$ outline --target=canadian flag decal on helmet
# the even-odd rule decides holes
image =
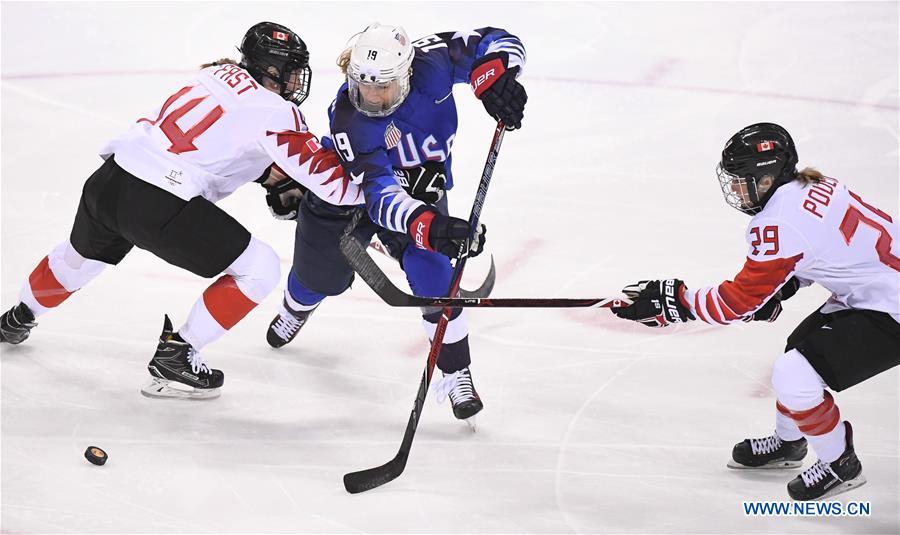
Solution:
[[[277,40],[286,41],[288,41],[288,37],[287,33],[278,31],[274,31],[273,34],[273,38]]]
[[[762,152],[772,150],[774,149],[774,143],[771,141],[766,141],[759,143],[757,146],[757,152]]]

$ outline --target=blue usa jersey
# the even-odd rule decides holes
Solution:
[[[354,183],[362,185],[368,212],[372,220],[381,226],[394,231],[405,232],[412,212],[424,203],[410,197],[394,178],[393,168],[415,168],[430,160],[444,162],[447,175],[447,189],[452,188],[451,150],[458,123],[457,110],[452,92],[453,84],[468,83],[473,63],[486,54],[504,51],[508,56],[508,69],[518,67],[520,75],[526,59],[524,47],[518,38],[501,29],[487,27],[471,31],[448,32],[430,35],[414,42],[414,55],[409,95],[393,113],[384,117],[369,117],[357,111],[350,101],[346,82],[341,87],[329,110],[331,137],[346,173]]]

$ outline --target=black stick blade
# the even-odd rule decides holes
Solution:
[[[471,291],[460,287],[459,296],[463,298],[485,298],[489,297],[494,287],[496,274],[496,270],[493,255],[491,255],[491,262],[489,272],[481,286]]]
[[[364,492],[376,488],[389,482],[400,476],[403,472],[406,464],[405,459],[395,458],[381,466],[360,471],[348,473],[344,475],[343,480],[345,488],[349,493],[354,494]]]

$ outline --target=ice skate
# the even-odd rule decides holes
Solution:
[[[470,370],[466,368],[450,374],[442,372],[443,377],[435,386],[437,402],[442,402],[445,397],[449,397],[451,402],[454,416],[458,419],[463,420],[475,431],[476,423],[474,416],[483,409],[483,404],[474,386]]]
[[[825,499],[863,485],[867,482],[862,473],[862,468],[854,450],[852,438],[852,428],[849,422],[843,422],[846,427],[846,446],[844,451],[838,459],[830,463],[817,460],[815,464],[788,483],[787,487],[790,498],[800,501],[818,500]]]
[[[307,321],[310,315],[314,312],[317,307],[306,311],[292,311],[283,299],[278,315],[272,321],[268,329],[266,338],[268,343],[274,348],[279,348],[287,344],[293,340]]]
[[[211,399],[219,397],[224,380],[223,372],[216,369],[210,369],[196,350],[176,333],[174,333],[170,319],[166,315],[163,329],[156,352],[148,365],[148,369],[152,377],[151,383],[140,390],[144,396],[154,398],[203,399]]]
[[[776,433],[768,437],[757,439],[747,439],[735,445],[732,452],[732,460],[728,462],[727,467],[735,469],[785,469],[798,468],[802,466],[802,462],[807,452],[807,441],[803,437],[794,441],[784,441]]]
[[[4,342],[15,345],[24,342],[29,336],[30,332],[37,324],[34,316],[30,309],[23,303],[20,303],[4,313],[0,317],[0,342]]]

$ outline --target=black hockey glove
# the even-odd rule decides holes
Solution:
[[[417,248],[441,253],[452,259],[456,258],[461,243],[468,239],[470,228],[468,222],[458,218],[446,216],[436,211],[433,207],[423,206],[415,210],[410,218],[408,232]],[[483,251],[485,241],[486,229],[485,224],[479,224],[474,240],[467,248],[465,256],[475,257]]]
[[[630,306],[610,308],[620,318],[639,322],[649,327],[665,327],[672,323],[682,323],[695,319],[688,308],[682,301],[682,296],[686,288],[683,282],[677,279],[642,281],[635,284],[627,286],[622,290],[633,302]]]
[[[280,220],[296,220],[298,214],[299,204],[303,194],[308,190],[292,179],[286,179],[273,185],[263,185],[266,191],[266,202],[273,217]]]
[[[751,315],[743,317],[744,322],[758,321],[774,322],[782,311],[781,301],[789,299],[796,293],[800,286],[800,282],[796,277],[792,277],[780,288],[778,292],[767,301],[764,305]]]
[[[508,68],[508,54],[504,52],[496,52],[484,55],[474,62],[470,75],[470,82],[477,98],[481,100],[488,114],[496,120],[503,120],[507,130],[514,130],[520,128],[524,113],[524,108],[527,101],[527,94],[524,88],[516,79],[520,67]]]
[[[796,277],[792,277],[782,286],[776,294],[776,297],[781,301],[787,300],[794,296],[799,289],[801,285],[800,280]]]
[[[435,204],[444,196],[446,185],[446,172],[443,162],[427,161],[423,166],[407,169],[394,168],[395,178],[411,197],[429,204]]]
[[[765,304],[752,314],[744,317],[741,321],[748,322],[757,321],[774,322],[781,313],[782,311],[781,301],[773,296]]]

